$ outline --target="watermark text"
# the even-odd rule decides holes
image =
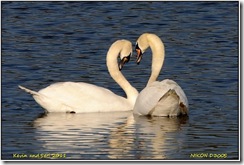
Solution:
[[[202,159],[206,158],[210,159],[208,158],[217,159],[225,159],[229,156],[228,155],[227,153],[192,153],[188,156],[191,158]]]

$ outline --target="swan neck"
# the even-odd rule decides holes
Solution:
[[[151,37],[149,37],[148,40],[149,47],[151,48],[152,52],[152,60],[151,75],[148,81],[147,86],[151,84],[152,82],[156,81],[159,75],[163,65],[165,56],[165,50],[164,45],[162,41],[159,37],[155,36]]]
[[[114,55],[116,54],[119,55],[120,50],[118,49],[113,49],[109,51],[107,55],[107,65],[108,71],[111,76],[118,85],[123,89],[126,94],[128,100],[134,105],[135,102],[138,95],[138,91],[129,83],[123,75],[121,71],[119,70],[117,58],[118,56]]]

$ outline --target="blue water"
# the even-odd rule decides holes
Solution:
[[[2,138],[2,153],[1,158],[5,160],[42,159],[65,159],[94,160],[126,159],[133,160],[147,159],[174,160],[222,160],[228,159],[235,160],[239,159],[239,80],[238,75],[239,59],[238,2],[230,2],[1,2],[2,8],[2,102]],[[18,84],[37,91],[53,83],[63,81],[86,82],[105,87],[119,95],[125,96],[124,92],[109,76],[106,66],[106,54],[110,45],[117,39],[129,39],[134,45],[137,39],[143,32],[151,32],[156,34],[165,42],[166,56],[163,68],[158,80],[169,78],[175,80],[184,90],[188,98],[190,110],[189,118],[152,118],[133,116],[132,112],[122,113],[59,114],[43,114],[44,110],[38,105],[30,95],[18,89]],[[122,71],[131,84],[140,91],[144,88],[150,75],[151,57],[151,52],[147,50],[140,65],[135,65],[135,52],[130,62],[126,64]],[[22,158],[17,157],[18,153]]]

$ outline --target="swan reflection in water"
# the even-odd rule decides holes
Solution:
[[[116,128],[112,129],[110,138],[109,145],[111,149],[109,156],[109,158],[114,159],[125,159],[123,158],[132,159],[170,159],[166,155],[170,150],[175,149],[175,147],[179,148],[182,143],[184,139],[180,139],[178,143],[177,140],[171,138],[178,138],[174,136],[169,136],[169,133],[176,133],[181,130],[182,125],[186,124],[188,120],[188,116],[172,117],[173,118],[165,117],[150,117],[146,116],[130,115],[125,122],[125,123]],[[174,143],[172,145],[172,139]]]
[[[167,159],[166,153],[173,147],[177,144],[167,144],[167,142],[170,138],[167,133],[180,131],[182,124],[186,123],[188,119],[184,117],[184,118],[177,117],[173,118],[163,117],[150,117],[133,115],[132,112],[110,112],[108,113],[90,113],[78,114],[52,113],[44,114],[37,118],[33,123],[33,125],[36,129],[36,137],[42,144],[43,153],[49,152],[66,153],[66,159],[146,159]]]

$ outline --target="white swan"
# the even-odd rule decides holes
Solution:
[[[156,80],[164,63],[165,51],[164,45],[160,38],[154,34],[148,33],[143,33],[138,39],[136,44],[137,58],[137,63],[139,64],[142,58],[142,55],[149,46],[152,51],[152,68],[151,75],[148,81],[147,85],[140,93],[137,98],[133,111],[136,114],[142,115],[161,116],[177,116],[182,114],[187,116],[188,112],[188,101],[186,96],[184,92],[180,86],[176,82],[172,80],[166,79],[160,82]]]
[[[112,44],[107,53],[107,64],[108,70],[111,76],[120,86],[124,90],[126,94],[127,98],[122,97],[117,95],[111,91],[105,88],[90,84],[82,82],[61,82],[53,84],[43,89],[38,92],[33,91],[21,86],[18,87],[29,93],[32,94],[36,102],[48,112],[63,112],[74,113],[97,112],[122,111],[127,111],[132,110],[136,99],[138,95],[138,91],[127,81],[120,71],[124,64],[129,61],[129,58],[132,53],[132,45],[130,41],[124,40],[119,40]],[[118,66],[117,56],[120,56],[121,61]]]

